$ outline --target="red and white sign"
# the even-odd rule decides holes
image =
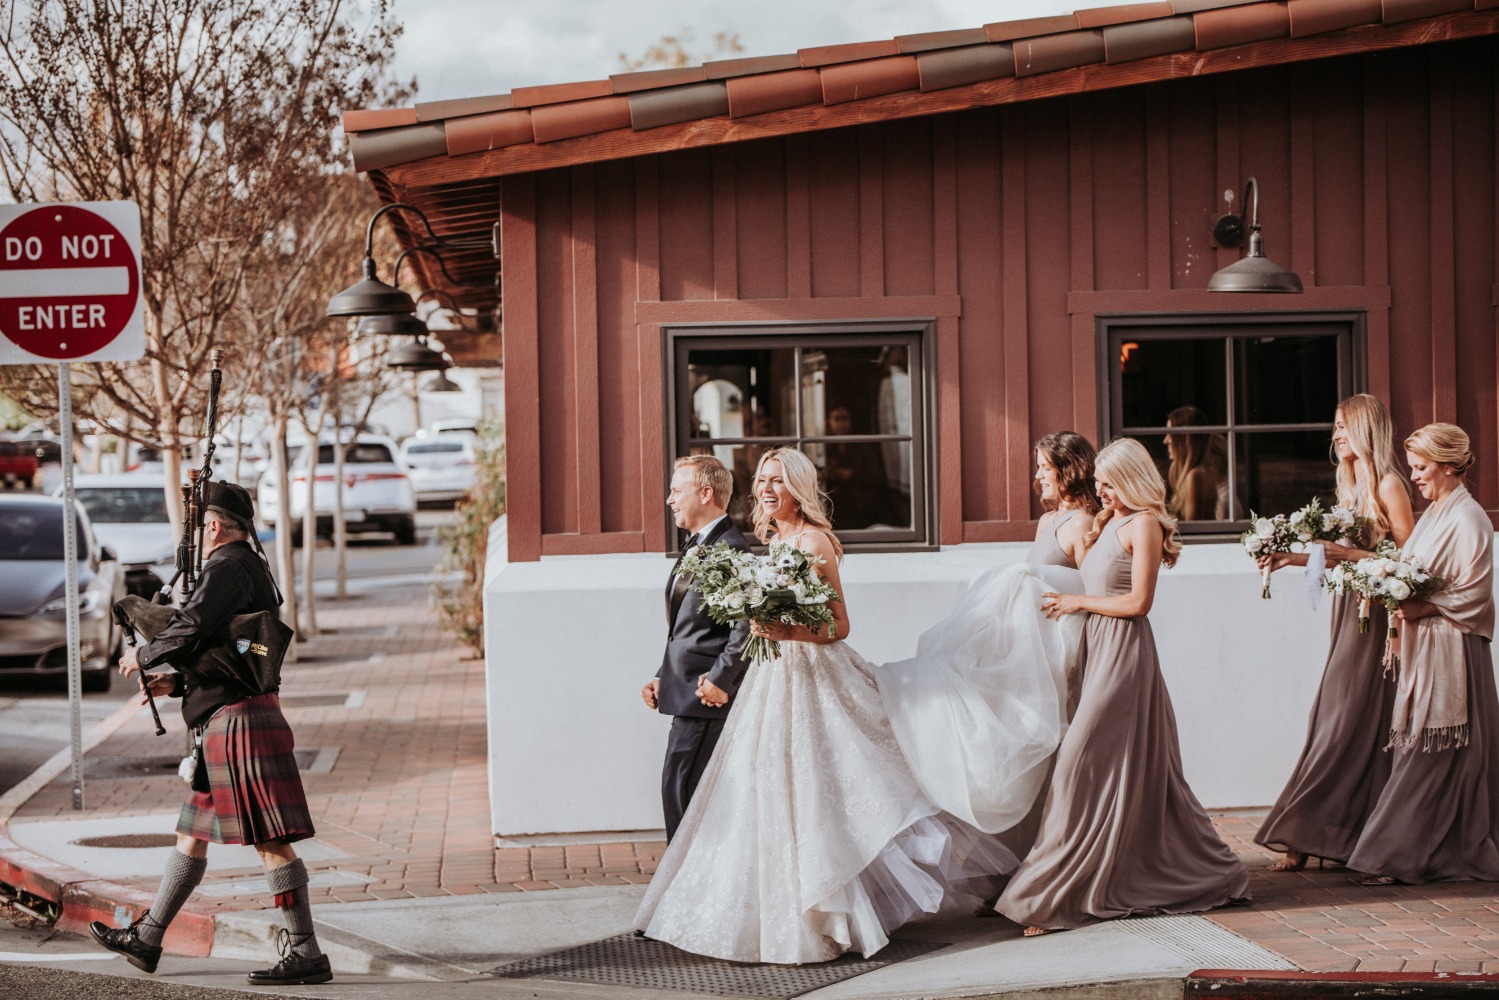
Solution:
[[[140,359],[145,353],[140,274],[140,218],[138,206],[131,202],[83,202],[36,205],[0,206],[0,365]]]

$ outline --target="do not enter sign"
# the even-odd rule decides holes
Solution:
[[[8,364],[139,359],[145,353],[140,288],[140,227],[138,207],[130,201],[11,206],[0,206],[0,342],[0,363]]]

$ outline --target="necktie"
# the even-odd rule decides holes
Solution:
[[[695,533],[689,536],[685,544],[684,551],[689,550],[699,543],[699,534]]]

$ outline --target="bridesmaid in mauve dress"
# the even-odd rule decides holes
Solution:
[[[1125,438],[1101,450],[1096,461],[1098,491],[1104,508],[1090,536],[1092,543],[1081,569],[1086,595],[1047,594],[1043,607],[1051,617],[1087,611],[1083,684],[1076,716],[1061,744],[1037,842],[995,905],[999,912],[1026,927],[1028,936],[1126,915],[1196,912],[1248,897],[1248,876],[1242,864],[1222,841],[1183,778],[1176,725],[1147,617],[1160,564],[1173,564],[1181,546],[1166,508],[1164,483],[1142,444]]]
[[[1399,606],[1400,632],[1394,663],[1398,681],[1389,739],[1393,757],[1391,775],[1347,863],[1370,885],[1468,880],[1499,881],[1499,708],[1491,646],[1495,623],[1493,587],[1493,526],[1485,510],[1464,486],[1464,474],[1473,461],[1468,435],[1453,424],[1428,424],[1405,441],[1412,479],[1429,505],[1402,553],[1444,581],[1426,600],[1407,599]]]
[[[1255,837],[1256,843],[1284,852],[1284,857],[1268,867],[1272,871],[1298,871],[1310,857],[1346,862],[1390,774],[1391,757],[1385,750],[1396,684],[1381,665],[1387,618],[1383,605],[1374,605],[1367,635],[1358,633],[1358,597],[1343,593],[1332,598],[1331,643],[1319,690],[1311,712],[1304,749],[1284,789]],[[1404,547],[1414,525],[1410,495],[1395,456],[1391,418],[1383,403],[1369,394],[1358,394],[1342,401],[1336,410],[1333,447],[1337,460],[1337,502],[1368,521],[1361,547],[1333,544],[1324,546],[1327,564],[1369,557],[1375,544],[1387,537]],[[1306,565],[1307,555],[1284,553],[1262,557],[1260,566]]]

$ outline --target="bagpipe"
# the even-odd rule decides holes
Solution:
[[[222,386],[221,350],[210,351],[209,395],[202,466],[188,470],[188,482],[181,487],[183,517],[174,575],[150,601],[131,594],[115,604],[112,611],[129,644],[135,646],[137,633],[150,643],[168,625],[177,610],[170,604],[179,587],[183,606],[195,593],[202,567],[207,487],[212,478],[212,465],[216,444],[219,398]],[[293,638],[293,631],[273,612],[261,611],[231,617],[218,636],[207,637],[192,669],[199,675],[232,678],[256,695],[278,690],[282,663]],[[165,733],[156,705],[142,670],[139,678],[155,723],[157,736]],[[251,536],[262,559],[266,558],[251,524]]]

